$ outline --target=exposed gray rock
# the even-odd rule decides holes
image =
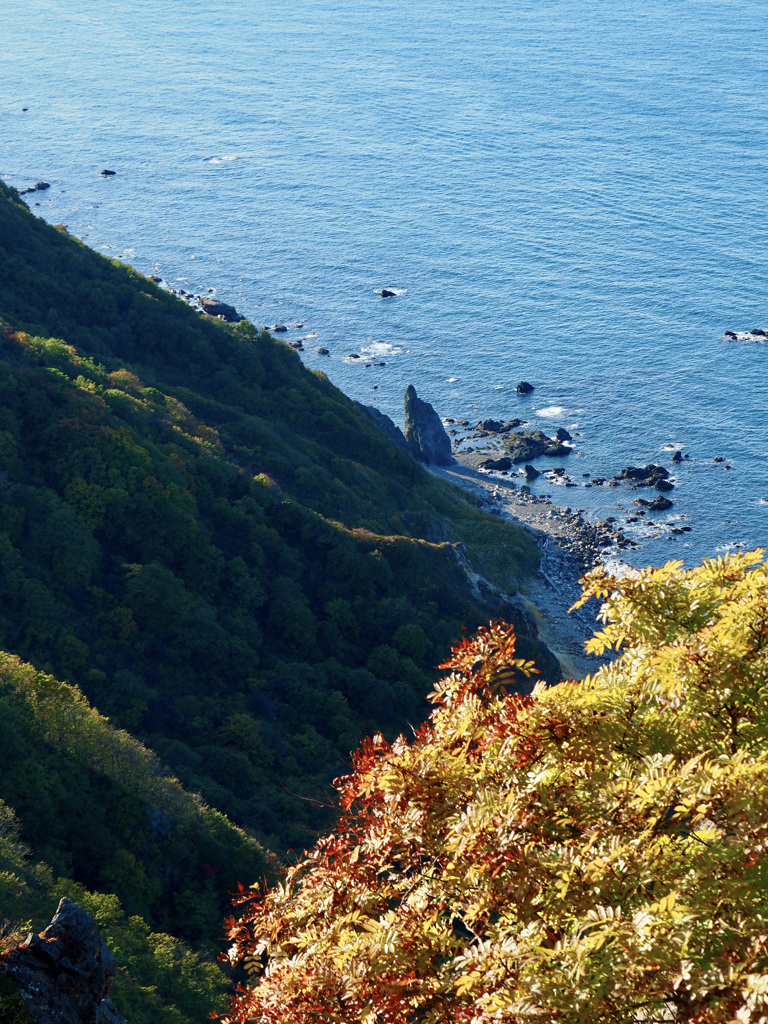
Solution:
[[[390,438],[397,446],[411,452],[410,447],[403,433],[390,417],[382,413],[379,409],[374,406],[360,406],[364,409],[372,416],[378,428]]]
[[[115,962],[90,914],[66,897],[60,901],[55,917],[41,934],[30,933],[25,942],[6,953],[0,961],[0,970],[13,981],[23,999],[30,1018],[38,1024],[125,1024],[108,999],[115,970]]]
[[[405,425],[404,435],[413,453],[419,461],[441,465],[448,465],[453,462],[450,439],[438,415],[432,406],[418,397],[412,384],[406,390],[404,399]]]
[[[503,440],[502,445],[505,451],[515,464],[525,462],[544,454],[554,443],[552,439],[539,430],[531,429],[508,434]]]
[[[512,466],[512,460],[506,456],[499,459],[487,459],[483,462],[480,463],[480,467],[488,470],[500,472],[503,471],[508,471]]]
[[[383,288],[380,292],[381,297],[384,298],[395,297],[396,293],[389,289]]]
[[[525,475],[527,480],[534,480],[540,475],[540,471],[534,467],[530,465],[526,464],[524,468]]]
[[[214,317],[221,317],[228,322],[239,322],[244,319],[233,306],[208,297],[201,297],[199,301],[204,313]]]
[[[555,436],[556,440],[561,441],[568,441],[572,440],[572,435],[564,428],[561,427],[556,430]]]

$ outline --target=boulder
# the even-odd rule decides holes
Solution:
[[[673,507],[673,502],[666,498],[660,496],[650,501],[643,499],[635,499],[634,504],[638,505],[653,511],[664,511]]]
[[[453,462],[450,439],[437,413],[431,405],[418,397],[412,384],[406,390],[404,399],[405,425],[404,435],[414,455],[419,461],[441,465],[447,465]]]
[[[13,982],[24,1002],[29,1019],[36,1024],[96,1024],[105,1020],[113,1024],[124,1024],[108,998],[115,970],[115,962],[90,914],[66,897],[60,901],[56,914],[46,929],[40,934],[31,933],[23,943],[4,953],[0,959],[0,971]]]
[[[288,329],[286,325],[281,323],[275,325],[272,329],[274,332],[283,333],[287,332]]]
[[[507,435],[502,442],[505,451],[515,464],[523,463],[544,454],[553,444],[552,439],[539,430],[532,429],[514,432]]]
[[[727,330],[724,333],[724,337],[729,338],[727,339],[734,341],[738,339],[736,335],[733,331]]]
[[[526,478],[530,481],[535,479],[541,474],[536,468],[528,464],[524,465],[524,471]]]
[[[318,354],[322,356],[329,356],[330,354],[329,350],[327,348],[319,347],[316,350],[317,354]]]
[[[478,465],[482,468],[496,472],[507,471],[512,468],[512,461],[507,457],[503,457],[499,459],[487,459]]]
[[[551,444],[544,452],[543,454],[548,456],[559,457],[570,455],[572,451],[571,447],[561,444]]]
[[[208,297],[201,297],[199,300],[200,306],[205,314],[214,317],[221,317],[227,322],[236,323],[244,319],[233,306]]]
[[[51,187],[49,182],[44,181],[40,181],[35,184],[34,189],[38,191],[43,191],[48,189]]]
[[[534,390],[534,386],[529,383],[525,381],[521,381],[515,389],[517,393],[524,394],[529,394]]]
[[[561,441],[568,441],[572,440],[572,435],[564,428],[561,427],[556,430],[555,436],[556,440]]]
[[[683,458],[682,454],[680,450],[676,450],[672,457],[672,462],[681,462]]]
[[[397,293],[389,289],[383,288],[380,292],[381,297],[384,298],[395,297]]]
[[[752,336],[762,337],[766,337],[766,331],[763,329],[756,328],[749,331]],[[36,187],[37,188],[41,187],[38,184]]]
[[[108,177],[115,176],[116,174],[115,170],[104,169],[100,172],[101,176]]]
[[[671,489],[672,485],[665,487],[659,485],[666,481],[669,476],[669,472],[664,467],[653,464],[649,464],[644,467],[637,467],[631,466],[622,470],[615,479],[620,480],[629,480],[634,481],[634,487],[655,487],[661,490]]]
[[[491,419],[487,419],[478,422],[476,428],[477,429],[490,432],[500,432],[504,426],[502,422]]]

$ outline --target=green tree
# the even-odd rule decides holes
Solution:
[[[584,597],[602,599],[604,628],[588,645],[596,652],[615,647],[618,658],[585,680],[546,687],[540,682],[529,697],[505,692],[504,684],[533,665],[515,657],[512,627],[496,623],[456,647],[434,692],[431,718],[409,743],[402,737],[390,746],[379,734],[356,751],[351,774],[337,781],[343,813],[337,828],[291,869],[283,883],[265,894],[242,893],[240,919],[229,922],[230,963],[245,966],[250,980],[233,999],[228,1021],[338,1024],[541,1022],[758,1022],[768,1018],[768,570],[758,552],[713,560],[686,572],[678,562],[617,579],[600,570],[588,575]]]

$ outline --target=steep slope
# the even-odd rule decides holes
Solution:
[[[0,646],[77,685],[100,710],[150,745],[189,787],[277,849],[305,844],[328,812],[290,794],[319,796],[358,738],[375,727],[391,733],[422,717],[433,666],[461,631],[497,612],[526,620],[512,608],[482,602],[469,586],[453,545],[488,546],[490,518],[478,512],[468,497],[435,479],[391,443],[367,411],[344,396],[322,376],[308,372],[291,349],[245,322],[234,327],[201,316],[130,269],[109,261],[31,215],[11,189],[0,193],[0,315],[4,322],[0,368]],[[525,534],[497,521],[490,542],[505,552],[507,578],[536,568],[538,553]],[[555,677],[555,660],[529,635],[526,649]]]

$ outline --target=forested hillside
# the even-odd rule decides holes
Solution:
[[[478,511],[470,498],[434,478],[386,437],[370,414],[302,364],[291,348],[245,322],[234,327],[206,318],[128,267],[106,259],[30,214],[13,190],[0,188],[0,647],[35,667],[29,670],[10,657],[3,662],[0,796],[15,812],[14,836],[53,872],[91,890],[117,894],[126,912],[190,942],[215,941],[218,922],[237,874],[248,884],[267,869],[266,854],[307,846],[334,813],[321,802],[360,737],[377,729],[389,736],[424,718],[434,667],[462,631],[498,613],[518,625],[521,653],[536,659],[550,680],[559,676],[557,663],[532,635],[520,609],[471,589],[462,566],[464,556],[483,571],[493,550],[495,581],[513,593],[516,578],[537,568],[538,553],[527,535]],[[161,766],[216,811],[199,807]]]

